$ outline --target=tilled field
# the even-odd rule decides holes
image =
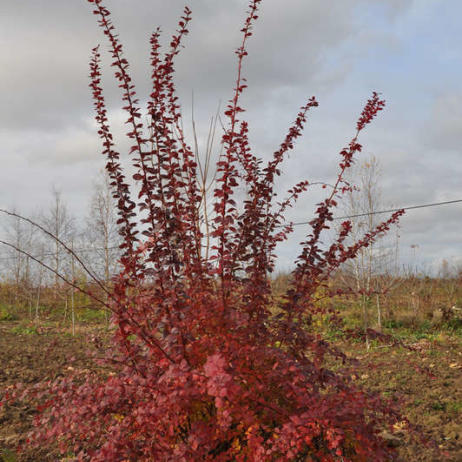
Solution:
[[[353,377],[368,390],[379,392],[385,398],[400,402],[403,415],[413,424],[420,427],[420,433],[430,442],[427,446],[418,441],[410,441],[405,422],[398,426],[398,438],[390,437],[390,444],[397,445],[403,462],[423,461],[428,462],[453,461],[462,462],[462,344],[459,337],[458,341],[446,338],[432,343],[425,339],[411,345],[412,350],[394,347],[389,349],[377,348],[367,353],[357,347],[346,346],[360,359],[360,365]]]
[[[52,379],[65,374],[69,367],[91,367],[91,362],[88,358],[88,335],[80,335],[73,337],[67,333],[59,332],[54,329],[41,328],[29,330],[16,324],[1,322],[0,327],[0,397],[7,388],[16,383],[33,384],[40,381]],[[25,444],[27,433],[32,427],[32,422],[35,410],[19,405],[17,406],[5,406],[0,408],[0,450],[7,462],[10,455],[19,446],[24,448],[21,454],[17,457],[17,461],[37,462],[57,460],[39,451],[30,452]]]
[[[354,370],[353,379],[368,389],[382,393],[385,398],[403,401],[403,413],[411,423],[419,425],[422,432],[440,452],[419,442],[409,440],[405,422],[397,428],[397,434],[389,436],[389,444],[397,446],[403,461],[409,462],[426,461],[437,462],[443,460],[458,462],[462,461],[462,341],[443,337],[439,340],[431,342],[424,340],[412,345],[413,351],[402,348],[376,348],[366,353],[362,344],[342,345],[343,349],[361,359],[360,365]],[[91,332],[81,333],[75,337],[56,329],[28,329],[9,322],[1,322],[0,327],[0,398],[8,387],[19,382],[29,384],[63,375],[70,367],[93,368],[88,356],[87,349]],[[0,450],[5,462],[13,461],[42,462],[58,459],[38,451],[24,450],[15,460],[10,456],[18,445],[25,446],[26,435],[32,424],[34,410],[21,405],[0,407]]]

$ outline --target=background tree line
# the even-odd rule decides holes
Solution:
[[[77,296],[80,307],[87,305],[90,309],[94,304],[89,298],[79,294],[57,275],[62,274],[67,280],[83,285],[88,283],[86,275],[78,269],[74,259],[59,243],[58,239],[75,251],[102,283],[109,285],[112,277],[117,271],[120,252],[119,247],[120,240],[116,227],[116,212],[109,179],[103,171],[94,183],[93,191],[86,216],[80,223],[71,213],[60,191],[53,187],[48,208],[32,217],[33,221],[49,231],[56,239],[49,238],[29,223],[16,216],[4,216],[2,220],[2,232],[6,241],[11,243],[22,252],[10,247],[2,247],[0,255],[0,280],[1,284],[0,304],[27,308],[30,315],[39,318],[43,306],[47,309],[64,308],[63,317],[70,315]],[[51,272],[35,262],[34,257],[51,267]],[[13,210],[14,214],[21,215],[20,211]]]
[[[422,323],[449,321],[458,314],[462,305],[462,272],[446,260],[442,261],[440,270],[431,276],[420,268],[401,264],[399,253],[399,228],[395,227],[386,237],[361,250],[357,258],[340,267],[332,281],[332,290],[340,290],[344,293],[334,299],[335,306],[352,312],[348,318],[366,330],[372,327],[380,330],[397,322],[416,326]],[[107,320],[107,314],[95,301],[75,290],[58,277],[57,272],[83,289],[92,286],[85,273],[78,269],[73,257],[54,239],[49,239],[26,221],[14,216],[3,216],[1,229],[5,239],[24,252],[3,246],[0,255],[0,317],[13,318],[21,314],[37,320],[51,316],[71,323],[75,330],[76,311],[86,319]],[[93,184],[93,190],[84,219],[79,221],[71,213],[60,191],[53,187],[48,208],[31,218],[72,249],[73,249],[104,285],[109,287],[112,278],[118,271],[120,237],[117,231],[116,205],[114,201],[108,176],[102,171]],[[382,198],[380,162],[373,155],[353,167],[347,181],[358,185],[349,192],[342,209],[343,215],[352,216],[353,229],[350,238],[352,242],[364,233],[371,232],[381,218],[372,212],[390,207]],[[280,273],[273,278],[273,290],[282,293],[288,284],[288,274]],[[53,272],[36,263],[31,257],[35,257],[49,266]],[[366,343],[369,347],[369,339],[366,334]],[[100,291],[95,285],[91,290]]]

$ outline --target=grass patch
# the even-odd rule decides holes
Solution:
[[[35,326],[25,325],[20,325],[13,327],[10,332],[13,334],[18,335],[38,335],[38,331],[36,327]]]
[[[437,401],[430,404],[430,408],[435,411],[444,411],[446,410],[446,406],[445,403],[442,403],[438,401]]]
[[[19,319],[15,309],[12,306],[0,304],[0,321],[14,321]]]
[[[97,309],[85,308],[80,310],[76,313],[77,315],[77,321],[84,323],[105,323],[107,319],[107,313],[101,309]]]
[[[15,453],[13,453],[10,449],[4,448],[6,449],[0,449],[0,461],[3,462],[16,462],[17,460]]]
[[[442,325],[442,328],[454,335],[462,337],[462,319],[460,318],[455,318],[448,321]]]
[[[446,408],[447,412],[458,414],[462,412],[462,401],[457,401],[453,402],[447,403]]]

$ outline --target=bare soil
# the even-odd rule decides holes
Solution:
[[[31,384],[55,378],[65,374],[69,367],[78,367],[87,368],[92,367],[92,362],[89,358],[88,349],[89,333],[81,333],[74,337],[68,332],[52,328],[26,327],[22,324],[10,322],[1,322],[0,327],[0,401],[6,389],[17,383]],[[13,406],[6,405],[0,408],[0,462],[13,460],[12,455],[18,447],[22,448],[20,454],[16,457],[16,461],[27,462],[37,462],[56,461],[55,457],[49,456],[41,451],[31,451],[27,449],[26,441],[28,432],[31,428],[35,411],[20,404]]]
[[[462,462],[462,343],[460,338],[448,338],[443,334],[440,340],[431,341],[422,340],[409,345],[413,350],[398,347],[386,348],[378,346],[367,352],[363,345],[344,345],[344,349],[360,360],[360,364],[351,376],[367,390],[378,392],[385,398],[399,404],[403,416],[408,419],[409,423],[404,420],[396,425],[397,434],[389,434],[391,445],[397,446],[402,460],[406,462],[436,462],[447,461]],[[419,429],[419,433],[427,440],[427,444],[409,437],[409,424]]]
[[[462,342],[460,338],[448,338],[444,336],[434,341],[422,340],[414,344],[412,351],[402,348],[376,347],[367,352],[362,344],[345,344],[341,347],[361,360],[360,365],[354,370],[353,379],[370,390],[380,392],[386,399],[401,400],[403,413],[411,423],[421,426],[421,431],[433,444],[426,445],[409,439],[407,423],[403,421],[398,427],[396,436],[389,435],[389,444],[396,446],[403,461],[416,462],[462,461]],[[6,389],[19,382],[31,384],[65,374],[69,367],[93,368],[87,352],[90,331],[81,333],[74,337],[67,332],[54,328],[28,329],[17,323],[3,321],[0,325],[0,400]],[[0,407],[0,461],[15,460],[9,456],[19,445],[26,448],[15,459],[23,462],[58,460],[39,451],[31,452],[25,445],[27,433],[31,428],[35,410],[19,405]]]

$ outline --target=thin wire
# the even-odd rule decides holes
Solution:
[[[335,217],[334,216],[333,220],[337,220],[354,218],[367,216],[394,212],[402,210],[409,210],[423,208],[438,206],[462,202],[462,198],[458,200],[454,200],[435,203],[417,205],[390,209],[387,210],[375,211],[364,213],[345,216]],[[302,222],[298,222],[291,224],[295,226],[310,224],[310,221],[306,221]]]

